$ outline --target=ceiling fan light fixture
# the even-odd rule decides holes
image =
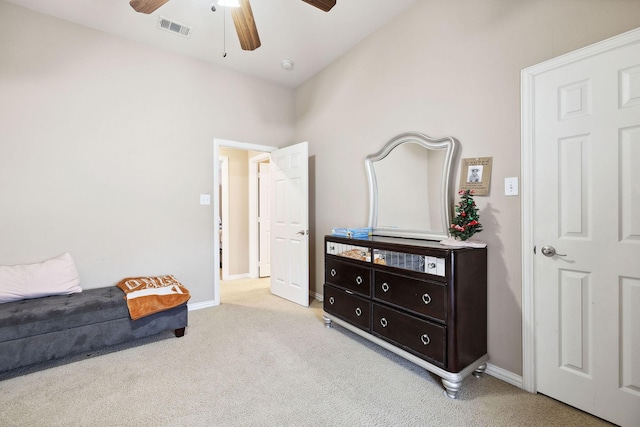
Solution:
[[[218,6],[227,7],[240,7],[240,5],[239,0],[218,0]]]

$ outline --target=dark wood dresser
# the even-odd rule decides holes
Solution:
[[[367,239],[351,239],[333,236],[325,236],[324,320],[328,328],[334,322],[376,343],[439,376],[442,380],[446,396],[456,399],[464,378],[471,374],[478,376],[486,369],[487,351],[487,248],[468,248],[448,247],[434,241],[387,237],[371,237]]]

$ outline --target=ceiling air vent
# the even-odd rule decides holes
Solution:
[[[160,15],[158,22],[158,28],[186,37],[189,37],[192,31],[192,28],[183,25],[170,20],[161,16]]]

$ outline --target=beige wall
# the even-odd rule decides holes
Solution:
[[[367,222],[368,199],[364,158],[380,149],[384,143],[397,134],[408,131],[419,131],[437,137],[450,135],[459,139],[462,146],[462,158],[493,156],[492,184],[489,197],[476,197],[484,230],[478,237],[489,244],[489,355],[493,364],[517,374],[522,373],[521,326],[521,255],[520,197],[504,197],[504,177],[520,176],[520,71],[529,66],[640,26],[640,2],[629,0],[450,0],[421,0],[416,5],[296,90],[296,137],[310,141],[312,204],[312,291],[320,292],[323,281],[322,238],[335,226],[364,226]]]
[[[212,205],[199,206],[199,193],[213,194],[213,137],[271,145],[293,142],[294,114],[294,91],[206,64],[94,31],[0,1],[0,264],[32,263],[69,250],[76,261],[84,288],[108,286],[127,276],[173,274],[192,291],[192,303],[213,300],[213,246],[217,233]]]
[[[322,238],[334,226],[365,226],[368,202],[364,158],[397,134],[413,129],[434,136],[452,135],[461,141],[464,157],[493,156],[492,194],[477,199],[485,231],[477,236],[489,243],[489,351],[492,363],[511,372],[521,373],[521,283],[520,198],[503,196],[503,178],[520,175],[520,69],[640,26],[640,2],[633,0],[423,0],[294,92],[207,64],[163,52],[25,10],[0,0],[0,263],[34,262],[69,250],[77,261],[83,285],[88,288],[112,284],[125,276],[174,274],[192,290],[194,303],[213,299],[213,240],[217,235],[212,206],[199,206],[199,193],[212,193],[212,141],[214,137],[276,146],[308,139],[310,146],[311,292],[323,292]]]

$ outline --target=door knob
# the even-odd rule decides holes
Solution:
[[[300,231],[299,231],[295,234],[304,235],[302,236],[307,235],[308,235],[308,230],[302,230]]]
[[[553,246],[551,246],[545,245],[547,246],[543,246],[541,249],[542,254],[548,257],[557,256],[566,256],[566,254],[558,254]]]

